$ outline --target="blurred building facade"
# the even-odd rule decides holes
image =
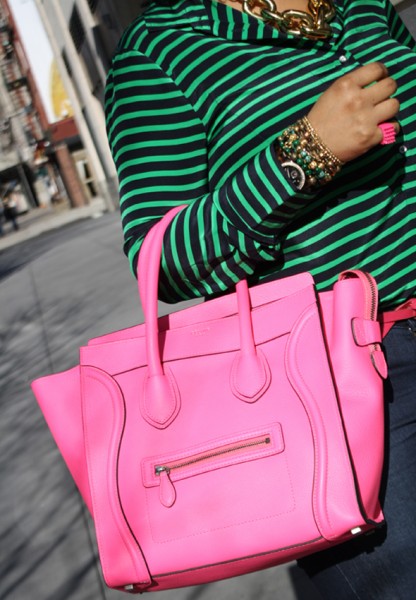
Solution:
[[[78,166],[81,170],[81,177],[89,182],[90,189],[104,198],[109,209],[116,207],[118,194],[117,176],[108,145],[106,133],[103,106],[106,77],[114,49],[125,27],[140,12],[140,2],[136,0],[58,0],[35,0],[53,49],[59,70],[70,99],[83,144],[83,155],[79,155]]]
[[[7,0],[0,0],[0,196],[2,201],[13,201],[18,213],[37,206],[45,206],[51,203],[70,204],[84,204],[85,200],[68,146],[70,139],[73,145],[80,144],[74,119],[67,119],[57,127],[60,137],[59,144],[54,144],[45,111],[18,30]]]
[[[16,55],[16,41],[12,25],[9,21],[9,16],[0,3],[0,47],[1,51],[0,60],[0,197],[4,200],[13,186],[23,188],[25,201],[23,206],[19,206],[20,212],[38,204],[34,190],[31,170],[29,165],[32,157],[32,146],[37,138],[43,136],[38,117],[34,109],[31,95],[28,88],[28,77],[22,70]]]

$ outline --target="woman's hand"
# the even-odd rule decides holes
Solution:
[[[393,121],[399,110],[400,106],[397,98],[391,98],[397,88],[396,82],[389,76],[386,67],[380,62],[365,65],[338,79],[324,92],[313,107],[308,115],[308,119],[325,145],[343,162],[348,162],[360,156],[381,142],[383,135],[378,125],[386,121],[392,121],[398,134],[400,127],[397,121]]]

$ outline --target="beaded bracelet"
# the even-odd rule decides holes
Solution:
[[[278,157],[293,183],[297,189],[314,188],[327,184],[340,170],[344,163],[334,155],[330,149],[322,142],[306,116],[284,130],[278,138]]]

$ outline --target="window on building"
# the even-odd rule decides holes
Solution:
[[[99,1],[100,0],[88,0],[88,5],[92,14],[94,14],[96,11]]]
[[[69,30],[73,41],[76,48],[79,53],[84,42],[86,35],[85,29],[76,6],[75,5],[71,15],[69,26]]]

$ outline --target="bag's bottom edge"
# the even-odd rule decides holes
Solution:
[[[277,566],[318,550],[324,549],[334,544],[321,537],[319,537],[302,543],[223,561],[165,573],[151,574],[152,581],[149,586],[134,584],[116,588],[131,593],[139,593],[165,590],[197,585],[201,585],[234,577]],[[299,549],[305,548],[304,553]],[[314,549],[317,544],[319,548]],[[248,560],[251,564],[247,565]]]

